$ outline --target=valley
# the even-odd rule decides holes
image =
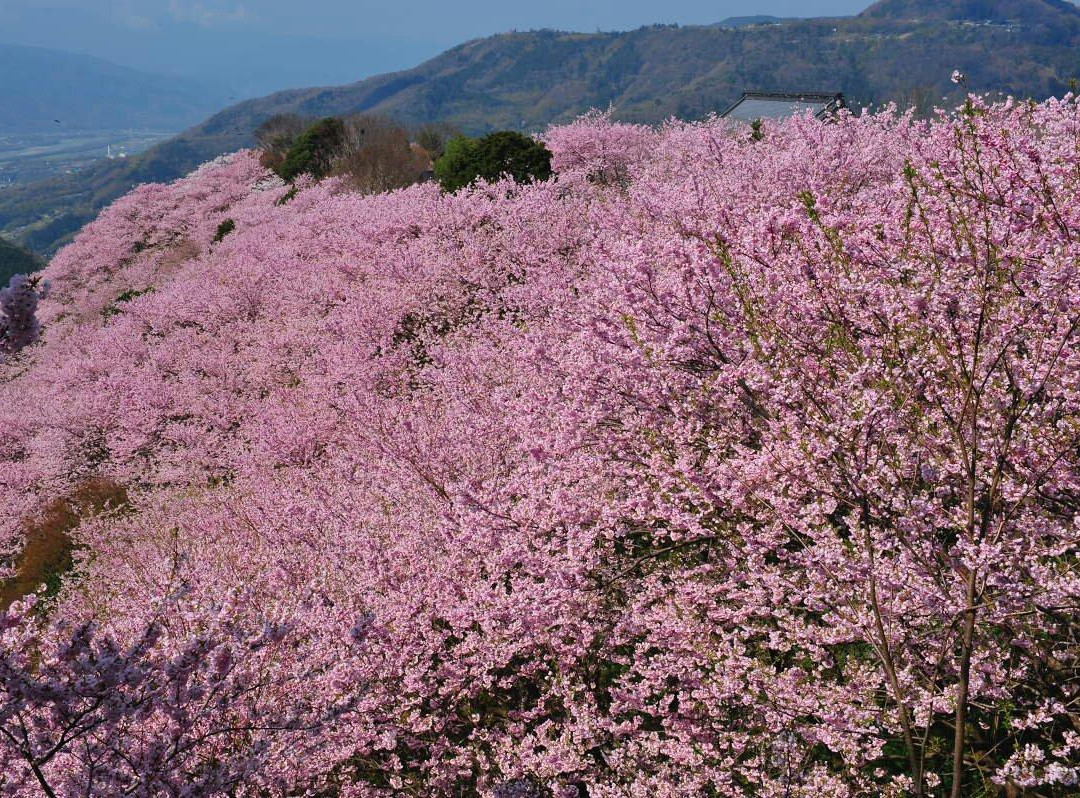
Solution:
[[[0,191],[18,185],[59,176],[76,174],[104,160],[121,159],[138,154],[175,135],[175,131],[118,129],[110,130],[70,132],[64,131],[24,132],[0,133]]]

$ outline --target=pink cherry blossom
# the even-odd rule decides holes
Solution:
[[[63,532],[75,547],[74,567],[35,604],[8,608],[0,648],[0,792],[40,796],[38,768],[57,794],[657,797],[968,795],[1005,788],[1058,796],[1075,793],[1080,661],[1080,345],[1079,108],[1069,98],[1038,103],[978,101],[926,123],[892,113],[765,124],[755,133],[712,120],[646,129],[594,114],[544,134],[559,176],[545,183],[480,185],[449,196],[431,185],[360,197],[333,179],[285,187],[243,151],[167,186],[141,186],[108,209],[47,267],[53,292],[39,303],[40,338],[0,367],[0,539],[8,573],[26,575],[43,513],[93,478],[125,486],[127,500],[113,507],[76,507]],[[214,241],[226,218],[236,229]]]

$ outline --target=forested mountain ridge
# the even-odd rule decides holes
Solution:
[[[925,20],[986,22],[1002,24],[1008,23],[1026,25],[1053,26],[1067,25],[1070,18],[1074,20],[1080,19],[1080,13],[1075,3],[1062,0],[941,0],[934,2],[923,0],[880,0],[859,15],[864,18],[917,19]]]
[[[970,90],[1039,98],[1063,94],[1080,72],[1080,10],[1061,0],[883,0],[856,17],[790,20],[735,26],[653,26],[622,33],[513,32],[467,42],[411,70],[379,76],[344,86],[292,90],[236,104],[130,163],[106,163],[84,174],[10,191],[0,197],[0,227],[42,253],[52,251],[103,206],[138,182],[171,180],[216,155],[251,145],[254,128],[279,112],[313,116],[367,112],[387,114],[406,124],[444,120],[472,133],[498,128],[534,130],[570,119],[593,107],[611,107],[617,119],[653,123],[669,117],[695,118],[721,111],[744,90],[842,90],[853,105],[894,101],[923,107],[960,101],[962,90],[948,83],[953,68],[965,71]]]

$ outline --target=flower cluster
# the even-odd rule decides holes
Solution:
[[[249,794],[261,785],[275,786],[272,764],[283,747],[305,749],[308,740],[317,739],[321,724],[348,711],[347,703],[317,711],[302,703],[280,704],[270,698],[283,677],[273,661],[289,637],[289,628],[277,622],[249,632],[234,616],[241,606],[233,601],[212,615],[188,613],[185,620],[198,622],[198,630],[186,634],[155,619],[124,646],[89,621],[71,628],[61,624],[46,628],[33,614],[34,598],[15,603],[0,619],[0,767],[6,795],[198,795]]]
[[[19,274],[12,277],[7,287],[0,290],[0,359],[5,353],[12,354],[36,342],[40,333],[40,325],[36,315],[39,301],[48,295],[49,284],[38,279]]]

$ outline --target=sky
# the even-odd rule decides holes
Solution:
[[[462,41],[504,31],[549,28],[585,31],[630,29],[652,23],[707,24],[737,15],[816,16],[846,15],[860,12],[871,0],[633,0],[515,2],[511,0],[381,0],[63,0],[0,0],[0,42],[86,53],[141,70],[196,78],[246,98],[282,88],[347,83],[380,73],[411,67]]]

